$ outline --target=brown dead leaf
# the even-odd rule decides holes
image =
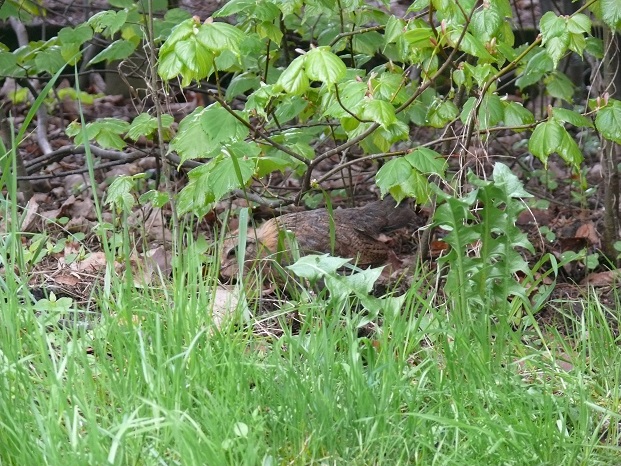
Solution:
[[[84,260],[77,262],[71,264],[71,269],[79,272],[92,273],[103,272],[105,269],[107,264],[106,259],[104,252],[93,252],[87,256]]]
[[[586,238],[593,247],[600,248],[601,244],[600,238],[598,233],[593,222],[589,220],[589,222],[583,224],[576,230],[575,236],[579,238]]]
[[[21,227],[22,231],[28,232],[32,232],[36,230],[36,225],[37,221],[40,217],[38,214],[39,206],[38,202],[32,197],[28,202],[25,208],[26,212]]]
[[[74,287],[80,283],[80,278],[73,274],[67,274],[63,273],[61,274],[55,275],[51,278],[56,284],[68,287]]]
[[[600,287],[613,285],[616,282],[621,278],[621,269],[617,269],[608,271],[596,273],[591,273],[581,281],[580,285],[589,285],[595,287]]]
[[[154,276],[160,274],[165,277],[169,275],[172,269],[171,267],[172,257],[170,250],[166,250],[162,245],[139,256],[132,256],[130,261],[132,265],[134,279],[136,287],[147,286],[151,284]]]

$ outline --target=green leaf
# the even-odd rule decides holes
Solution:
[[[135,204],[135,199],[132,193],[135,187],[135,181],[131,176],[121,175],[114,179],[108,188],[106,194],[105,204],[113,205],[118,209],[125,212],[130,212]]]
[[[110,62],[116,60],[120,60],[128,58],[136,49],[137,46],[135,42],[122,39],[113,42],[89,61],[89,65],[95,64],[104,61]]]
[[[431,40],[434,37],[432,29],[427,27],[420,27],[418,28],[409,30],[404,33],[402,37],[410,47],[410,48],[415,50],[420,49],[429,48],[433,48],[434,46]]]
[[[406,26],[406,22],[404,20],[393,15],[391,15],[387,21],[384,33],[384,41],[385,45],[395,42],[403,35]]]
[[[201,118],[201,123],[204,131],[210,139],[209,146],[213,146],[232,141],[242,140],[249,134],[249,129],[234,116],[218,104],[213,104],[205,109],[202,113]]]
[[[481,40],[486,42],[491,40],[497,33],[504,21],[504,18],[499,9],[495,6],[493,2],[483,3],[482,8],[475,12],[472,17],[471,24],[475,36]]]
[[[486,129],[497,125],[504,117],[504,109],[500,97],[496,94],[487,93],[483,98],[479,111],[479,129]]]
[[[46,71],[51,74],[55,73],[67,64],[61,53],[61,48],[58,46],[53,46],[38,53],[35,58],[35,65],[39,71]],[[3,73],[8,71],[5,67],[2,67]],[[8,73],[6,74],[15,75],[12,73]]]
[[[551,120],[539,124],[533,132],[528,144],[529,150],[545,164],[549,155],[557,151],[563,142],[565,130],[556,120]]]
[[[572,110],[567,109],[560,107],[555,107],[552,109],[552,113],[555,119],[559,121],[569,123],[576,127],[586,127],[593,128],[593,122],[588,118],[579,113]]]
[[[509,167],[501,163],[497,162],[494,166],[492,176],[495,185],[501,189],[505,193],[506,197],[517,198],[529,198],[534,196],[524,189],[523,184],[519,178],[513,173]]]
[[[111,37],[123,27],[128,17],[128,11],[126,10],[115,11],[111,10],[107,10],[96,13],[88,20],[88,24],[93,28],[94,32],[98,33],[102,33],[107,37]]]
[[[522,89],[536,83],[546,74],[553,70],[554,64],[552,60],[545,50],[541,50],[530,58],[523,72],[519,76],[516,82],[517,86]]]
[[[233,52],[236,56],[240,54],[240,45],[245,35],[237,28],[227,23],[221,22],[211,22],[213,23],[202,24],[199,28],[196,38],[203,46],[210,50],[219,52],[226,50]]]
[[[346,66],[338,56],[329,51],[329,47],[319,47],[313,49],[307,53],[305,62],[306,74],[309,79],[323,82],[330,85],[335,83],[344,78],[347,70]]]
[[[533,114],[528,109],[524,108],[522,104],[515,102],[504,102],[505,107],[504,110],[504,116],[503,120],[505,125],[512,127],[517,126],[528,125],[534,123],[535,119]]]
[[[234,158],[226,153],[208,163],[211,169],[207,182],[214,198],[214,202],[218,201],[232,190],[243,186],[250,180],[254,173],[255,169],[255,161],[250,159],[242,158]],[[238,165],[240,170],[241,180],[236,170],[236,165]]]
[[[421,173],[426,175],[433,174],[439,175],[440,177],[444,177],[447,165],[446,159],[438,153],[428,148],[419,148],[404,157],[407,162],[414,168]]]
[[[292,265],[286,267],[298,276],[310,280],[317,280],[331,274],[335,274],[335,272],[346,264],[352,259],[332,257],[327,254],[322,255],[307,255],[301,258]]]
[[[438,99],[429,109],[426,120],[428,125],[435,128],[443,128],[457,117],[459,113],[457,106],[451,100],[440,100]]]
[[[569,134],[565,128],[562,128],[563,134],[562,142],[557,151],[558,153],[564,161],[574,168],[576,171],[580,169],[580,166],[584,159],[583,155],[579,147],[573,137]]]
[[[405,198],[411,197],[416,199],[420,203],[424,203],[429,199],[430,191],[429,183],[426,177],[413,168],[411,163],[404,158],[396,158],[385,163],[378,171],[376,177],[376,182],[383,196],[390,193],[398,203]]]
[[[563,73],[557,70],[556,70],[543,80],[546,85],[546,91],[553,97],[564,100],[567,102],[572,102],[575,89],[573,82]]]
[[[617,30],[621,29],[621,3],[617,0],[600,0],[601,5],[602,17],[603,21],[613,30]]]
[[[591,21],[589,17],[581,13],[577,13],[567,18],[567,29],[570,33],[579,34],[590,34],[591,30]]]
[[[180,157],[182,162],[189,159],[197,159],[210,156],[216,149],[219,153],[219,148],[210,147],[211,139],[203,129],[202,120],[201,122],[202,115],[205,110],[203,107],[199,107],[181,120],[177,134],[170,143],[170,151],[177,152]]]
[[[394,107],[390,103],[383,100],[367,99],[362,111],[362,119],[375,121],[384,127],[387,127],[396,122],[396,116]]]
[[[621,101],[611,99],[606,107],[599,110],[596,117],[595,124],[596,128],[605,138],[618,144],[621,144]]]
[[[127,136],[133,140],[136,141],[142,136],[148,137],[152,135],[156,132],[158,126],[157,123],[157,119],[146,113],[142,113],[133,120],[127,132]],[[164,128],[170,127],[174,121],[174,118],[170,115],[164,113],[161,117],[162,124]]]
[[[64,44],[76,44],[81,45],[86,42],[93,38],[93,32],[90,26],[83,24],[75,28],[67,27],[60,30],[58,34],[59,41]]]
[[[306,55],[295,58],[280,76],[276,84],[289,94],[300,95],[306,92],[310,85],[309,80],[304,69],[305,65]]]

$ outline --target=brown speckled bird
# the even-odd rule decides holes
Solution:
[[[300,254],[329,253],[342,257],[355,259],[358,266],[377,266],[385,263],[389,257],[390,249],[382,242],[377,239],[380,234],[398,229],[414,223],[416,215],[404,202],[399,205],[389,196],[383,200],[379,200],[357,208],[333,209],[332,223],[327,210],[321,209],[285,214],[267,221],[257,228],[248,230],[245,257],[246,271],[259,259],[277,253],[283,244],[281,231],[292,231],[299,246]],[[221,276],[226,279],[234,277],[238,271],[237,252],[239,232],[235,231],[223,244],[221,266]],[[283,254],[280,260],[283,265],[290,263],[290,255]],[[330,234],[331,224],[334,234],[334,247],[332,251]]]

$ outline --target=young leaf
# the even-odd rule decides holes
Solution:
[[[329,51],[329,47],[319,47],[313,49],[306,54],[305,67],[307,75],[309,79],[323,82],[327,84],[333,84],[344,78],[346,73],[347,68],[341,59],[336,55]]]
[[[306,55],[295,58],[280,76],[276,84],[289,94],[300,95],[306,92],[310,85],[309,80],[304,69],[305,65]]]

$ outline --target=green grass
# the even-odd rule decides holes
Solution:
[[[173,281],[158,289],[136,289],[113,276],[109,293],[101,297],[102,322],[89,332],[46,329],[32,309],[19,303],[13,278],[6,277],[0,295],[4,304],[0,324],[0,464],[147,464],[271,465],[290,464],[445,464],[588,465],[621,463],[619,423],[621,351],[607,323],[611,318],[596,300],[589,303],[583,319],[573,320],[575,342],[546,331],[544,345],[536,333],[522,334],[501,324],[493,326],[484,312],[473,310],[467,318],[427,304],[428,289],[421,285],[411,289],[402,313],[385,313],[377,342],[358,337],[357,328],[363,317],[323,295],[291,303],[302,317],[301,331],[268,338],[252,332],[252,323],[238,323],[218,331],[210,320],[211,274],[204,278],[204,266],[190,245],[175,270]],[[554,360],[561,355],[571,358],[572,370],[561,370]]]

